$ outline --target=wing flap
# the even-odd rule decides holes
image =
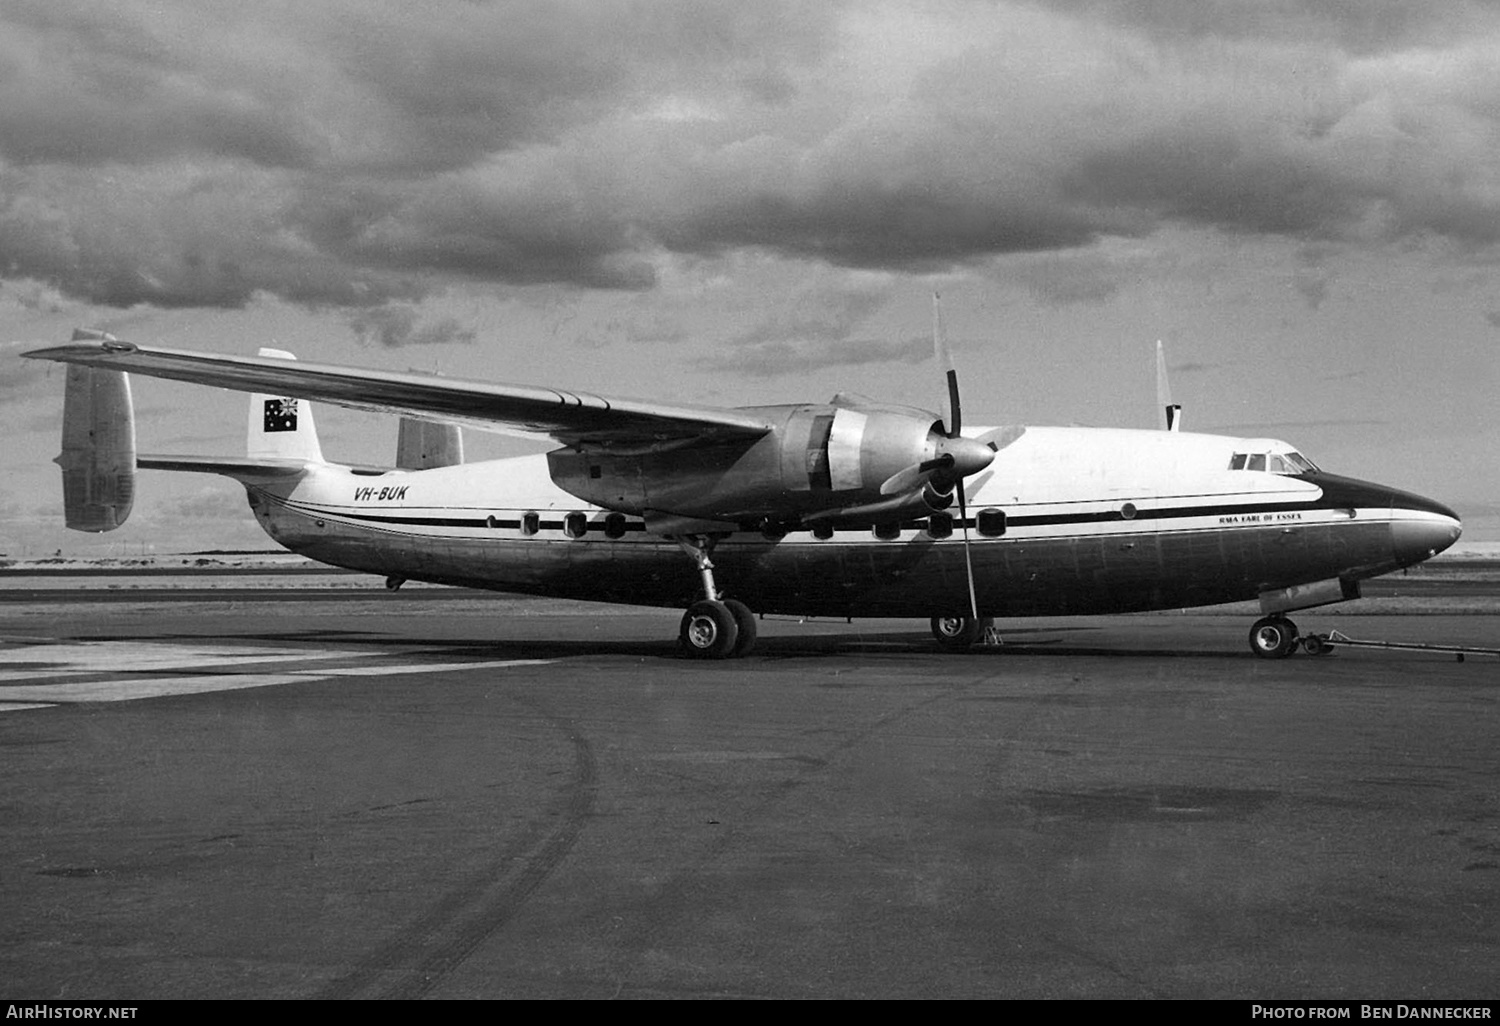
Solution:
[[[761,417],[739,410],[667,404],[511,384],[474,382],[416,374],[349,368],[261,357],[232,356],[139,346],[109,338],[96,343],[81,342],[26,352],[25,357],[115,370],[218,387],[326,402],[354,409],[392,413],[464,425],[488,431],[546,437],[566,445],[643,444],[665,441],[715,441],[758,438],[772,429]]]

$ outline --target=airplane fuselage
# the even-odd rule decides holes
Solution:
[[[1245,454],[1276,457],[1285,443],[1176,432],[1032,427],[1005,443],[988,469],[967,481],[968,522],[978,608],[987,616],[1105,613],[1195,606],[1261,597],[1323,582],[1353,582],[1417,563],[1452,543],[1461,529],[1453,511],[1422,497],[1285,463],[1280,473],[1251,468]],[[642,518],[591,506],[553,483],[545,454],[426,470],[374,473],[321,464],[295,480],[248,483],[251,505],[264,529],[281,545],[322,562],[393,578],[589,600],[680,607],[702,595],[698,570],[674,539],[648,531]],[[723,591],[761,613],[822,616],[961,616],[969,611],[962,529],[955,508],[944,512],[810,526],[743,528],[717,536],[711,555]]]

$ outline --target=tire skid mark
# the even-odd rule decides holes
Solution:
[[[489,937],[504,926],[568,856],[594,806],[598,788],[597,764],[592,747],[575,722],[555,715],[530,700],[517,700],[530,707],[567,737],[574,750],[574,774],[561,791],[562,805],[553,816],[538,819],[520,838],[505,847],[489,868],[478,873],[437,902],[427,912],[378,947],[354,970],[336,979],[315,996],[322,999],[373,998],[415,999],[427,995]]]
[[[952,700],[998,676],[998,671],[951,685],[934,694],[907,703],[880,716],[831,745],[813,762],[803,763],[800,770],[770,789],[756,808],[757,813],[765,811],[816,780],[839,755],[853,749],[876,736],[893,724],[930,705]],[[730,827],[688,864],[676,872],[651,900],[651,904],[660,904],[670,892],[690,888],[706,867],[714,863],[740,838],[740,827]],[[1161,998],[1170,996],[1117,963],[1057,936],[1043,935],[1040,939],[1054,949],[1072,955],[1084,963],[1104,970],[1140,988],[1148,997]],[[639,956],[621,953],[616,963],[626,963],[613,974],[616,998],[632,987],[631,980],[638,968]],[[650,939],[656,931],[654,922],[635,929],[637,942]],[[622,952],[648,950],[649,944],[621,945]],[[651,996],[656,988],[648,986],[632,991],[633,996]]]
[[[871,739],[894,723],[930,705],[949,700],[955,696],[993,679],[996,674],[990,673],[944,688],[935,694],[911,701],[878,717],[832,744],[813,761],[800,763],[798,769],[786,779],[771,787],[754,808],[759,813],[773,807],[822,775],[837,756]],[[694,859],[675,873],[652,898],[650,904],[661,904],[670,893],[690,887],[701,876],[704,869],[722,857],[729,848],[740,841],[741,828],[736,825],[724,831]],[[637,965],[630,964],[613,973],[616,998],[629,988]],[[634,929],[637,940],[649,939],[655,932],[654,922]],[[640,956],[621,953],[616,961],[637,963]],[[627,952],[632,948],[645,951],[649,945],[639,943],[634,945],[621,945],[622,951]],[[649,994],[654,988],[646,987],[642,993]]]

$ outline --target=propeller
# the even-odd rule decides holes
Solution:
[[[934,455],[930,458],[902,469],[884,481],[879,489],[881,495],[904,495],[921,488],[930,488],[936,495],[944,496],[956,491],[962,530],[971,614],[977,622],[979,618],[967,520],[966,497],[962,479],[985,469],[994,459],[997,446],[961,436],[962,416],[957,374],[944,329],[939,294],[933,295],[933,330],[935,358],[945,377],[946,384],[941,421],[936,427],[940,436],[934,442]]]
[[[943,326],[939,295],[934,294],[933,334],[936,360],[945,374],[946,384],[938,438],[935,443],[933,457],[902,469],[884,481],[879,490],[882,495],[904,494],[929,483],[937,494],[946,495],[965,477],[983,470],[994,459],[995,447],[961,435],[961,408],[956,371]]]
[[[978,609],[968,524],[964,477],[987,467],[994,457],[995,449],[977,441],[960,438],[962,419],[957,373],[944,328],[939,294],[933,293],[933,326],[935,358],[946,379],[946,404],[944,409],[945,441],[949,447],[968,442],[964,449],[968,466],[960,467],[957,452],[940,444],[940,457],[953,453],[951,469],[958,471],[953,487],[958,499],[971,616],[976,626],[980,619]]]

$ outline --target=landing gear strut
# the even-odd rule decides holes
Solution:
[[[1259,657],[1271,659],[1279,659],[1288,657],[1294,652],[1298,644],[1299,636],[1295,624],[1280,614],[1265,617],[1255,622],[1249,633],[1249,643],[1252,651]]]
[[[714,540],[711,536],[694,535],[677,539],[678,544],[694,559],[700,574],[705,597],[691,605],[685,613],[680,624],[679,645],[685,655],[691,658],[716,659],[742,656],[750,651],[758,635],[755,614],[743,603],[735,599],[722,600],[714,582],[710,553]]]

